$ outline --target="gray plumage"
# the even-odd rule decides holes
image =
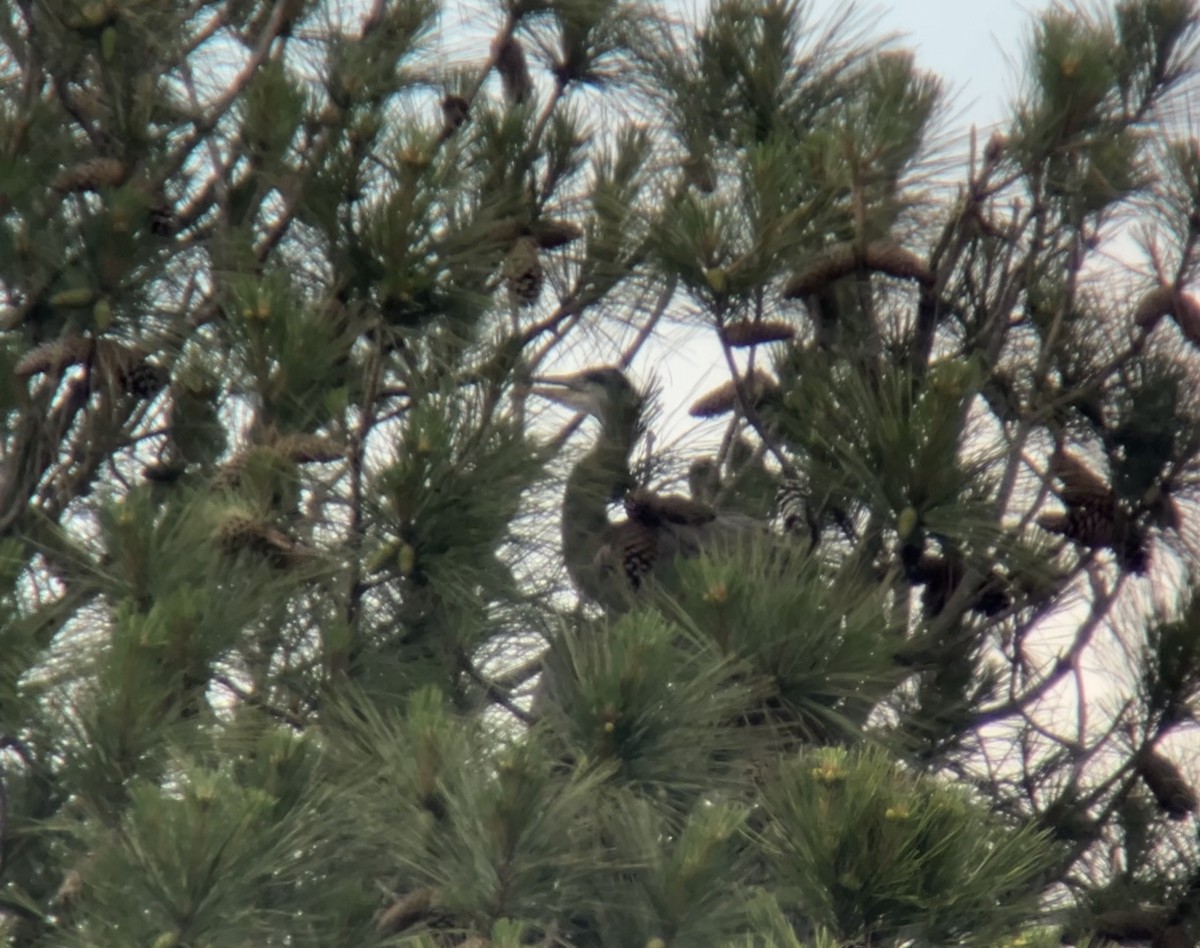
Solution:
[[[644,399],[619,369],[607,367],[586,370],[574,376],[547,380],[534,393],[588,413],[599,420],[601,430],[594,447],[575,463],[568,477],[562,507],[562,549],[567,572],[581,596],[612,612],[624,612],[652,588],[671,588],[677,580],[677,560],[719,550],[731,549],[767,534],[765,523],[744,515],[717,512],[708,502],[679,495],[661,495],[635,486],[628,461],[641,431]],[[627,517],[614,522],[608,518],[609,506],[621,499]]]

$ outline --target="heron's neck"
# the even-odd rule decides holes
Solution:
[[[562,513],[563,551],[568,570],[577,583],[579,575],[592,567],[608,526],[608,507],[632,486],[629,459],[636,437],[636,425],[630,423],[621,425],[605,424],[597,445],[575,464],[567,480]]]

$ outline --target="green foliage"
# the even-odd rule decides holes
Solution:
[[[602,636],[591,630],[563,633],[547,656],[539,706],[568,759],[614,769],[612,782],[658,802],[686,808],[699,797],[715,790],[735,791],[743,778],[740,768],[754,758],[756,739],[739,723],[753,709],[754,687],[734,665],[688,637],[684,630],[653,614],[632,614]],[[668,676],[674,685],[665,697],[659,684]]]
[[[303,92],[287,73],[281,61],[266,63],[247,87],[243,102],[242,136],[248,146],[247,157],[267,175],[275,174],[283,168],[283,159],[305,109]]]
[[[350,804],[362,824],[389,827],[385,834],[359,837],[360,863],[390,879],[400,895],[420,886],[436,889],[438,905],[469,930],[486,931],[503,918],[543,920],[581,896],[583,879],[595,870],[583,812],[595,803],[595,793],[604,772],[576,769],[563,778],[537,747],[528,743],[489,749],[477,729],[445,713],[438,693],[430,689],[414,693],[403,718],[390,720],[368,712],[360,720],[348,720],[345,733],[355,744],[337,753],[342,805]]]
[[[330,422],[332,411],[339,406],[332,394],[349,383],[352,369],[348,364],[353,338],[351,329],[334,308],[316,305],[305,299],[292,275],[282,268],[264,275],[227,277],[227,325],[234,363],[231,367],[240,379],[252,380],[264,421],[287,431],[308,431]]]
[[[129,788],[129,800],[116,823],[86,817],[74,831],[79,847],[76,871],[86,893],[87,920],[59,944],[97,945],[205,943],[215,945],[244,944],[247,937],[276,938],[282,924],[300,943],[321,944],[317,919],[337,906],[330,896],[343,886],[312,871],[312,861],[329,843],[313,822],[317,812],[310,800],[298,800],[285,807],[265,789],[236,779],[227,772],[192,765],[179,768],[165,786],[135,781]],[[292,921],[302,907],[309,919],[301,926]],[[278,742],[277,754],[287,755],[290,749]]]
[[[356,11],[323,0],[47,1],[16,3],[0,24],[0,413],[0,944],[13,945],[283,946],[888,946],[1200,941],[1192,721],[1200,695],[1195,519],[1200,506],[1199,152],[1184,106],[1195,92],[1200,12],[1194,0],[1122,0],[1107,9],[1052,6],[1030,28],[1022,95],[1005,130],[968,147],[946,131],[943,84],[853,10],[824,22],[802,1],[720,0],[675,22],[642,0],[505,0],[490,18],[434,0],[390,0]],[[539,376],[594,362],[646,379],[645,341],[677,343],[681,331],[744,382],[705,395],[696,412],[726,427],[703,448],[695,497],[662,497],[656,478],[681,482],[693,445],[664,452],[658,418],[597,407],[577,437],[604,443],[575,453],[575,423],[556,433],[540,406]],[[561,502],[559,476],[596,495],[586,523]],[[1143,257],[1119,277],[1112,260],[1135,243]],[[530,74],[513,95],[514,60]]]
[[[1015,833],[995,823],[979,803],[937,781],[905,773],[883,755],[824,748],[788,763],[764,794],[768,821],[764,831],[772,870],[779,874],[799,912],[844,938],[886,942],[902,937],[932,943],[994,944],[997,935],[1021,926],[1031,905],[1022,903],[1027,882],[1048,864],[1048,853],[1028,831]]]
[[[1163,726],[1172,725],[1191,715],[1190,708],[1200,695],[1200,600],[1194,595],[1184,605],[1178,618],[1152,627],[1148,633],[1142,675],[1142,683],[1148,708]]]
[[[623,811],[615,816],[612,834],[633,856],[624,881],[613,886],[599,913],[600,943],[662,944],[677,943],[718,945],[745,928],[747,894],[739,890],[752,864],[745,834],[749,811],[742,805],[726,803],[699,806],[691,811],[681,828],[662,818],[647,802],[620,801]]]
[[[413,549],[411,565],[404,572],[418,582],[449,589],[479,581],[478,574],[493,562],[492,553],[503,540],[510,521],[515,517],[521,496],[541,467],[521,432],[506,424],[496,424],[480,438],[469,402],[433,397],[413,410],[404,429],[397,461],[382,472],[379,494],[387,506],[381,517],[381,526]]]
[[[906,509],[915,512],[916,520],[899,539],[906,542],[917,527],[959,547],[989,542],[991,516],[985,502],[993,487],[989,482],[992,460],[966,448],[972,431],[965,423],[967,408],[975,393],[978,368],[968,361],[950,359],[931,366],[925,386],[905,370],[885,369],[877,378],[872,371],[823,359],[818,353],[795,352],[779,368],[783,383],[782,404],[771,409],[783,439],[806,459],[813,494],[840,506],[864,505],[898,526]]]
[[[859,731],[874,704],[900,680],[891,651],[900,640],[896,617],[878,586],[858,581],[851,571],[835,572],[815,557],[777,562],[778,551],[768,548],[739,556],[688,563],[683,571],[684,589],[676,608],[694,633],[745,668],[758,699],[751,720],[778,725],[783,731],[813,743],[837,742]],[[775,577],[786,573],[786,583]]]

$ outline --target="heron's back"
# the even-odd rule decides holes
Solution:
[[[669,592],[679,589],[679,561],[702,556],[728,556],[745,553],[748,563],[753,560],[752,551],[786,539],[771,533],[764,522],[743,514],[733,513],[715,513],[705,522],[660,520],[653,522],[631,518],[610,524],[596,557],[594,578],[586,584],[585,593],[610,611],[624,612],[653,589]]]

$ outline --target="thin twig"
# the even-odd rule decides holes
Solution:
[[[459,665],[469,678],[484,689],[490,701],[502,707],[519,720],[527,725],[532,726],[537,723],[538,718],[515,704],[508,693],[494,682],[489,680],[475,667],[466,654],[459,652]]]
[[[246,691],[226,676],[222,674],[214,674],[211,679],[224,687],[240,700],[248,705],[259,709],[299,730],[305,729],[308,725],[303,719],[289,711],[275,707],[266,702],[260,695]]]

